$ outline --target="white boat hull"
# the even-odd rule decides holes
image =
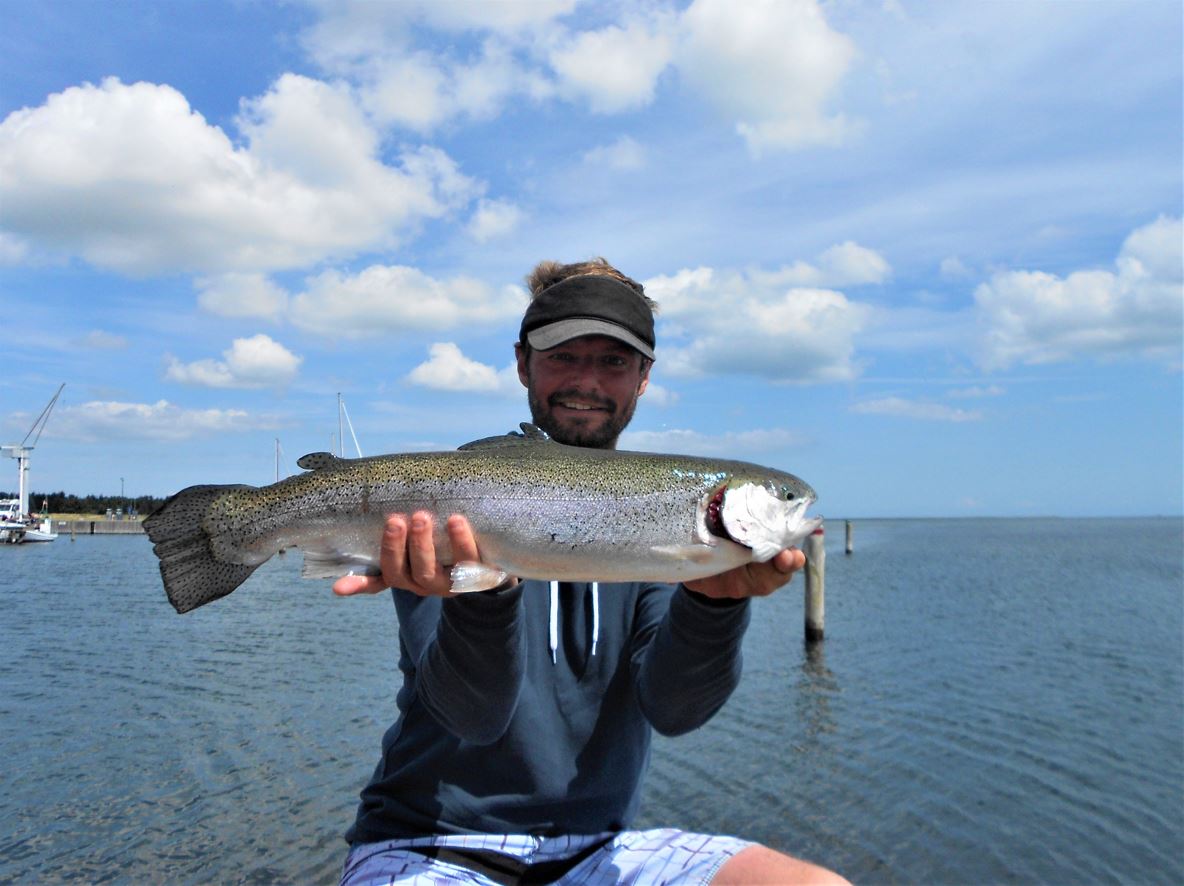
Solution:
[[[52,531],[52,523],[48,519],[39,524],[8,521],[0,522],[0,542],[13,544],[28,542],[49,542],[58,539],[58,533]]]

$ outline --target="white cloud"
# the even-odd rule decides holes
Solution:
[[[442,150],[427,145],[416,150],[404,152],[400,160],[401,166],[410,176],[413,181],[431,182],[434,195],[433,213],[424,212],[424,217],[441,215],[448,210],[461,207],[476,197],[482,188],[479,184],[461,172],[458,165]]]
[[[621,25],[610,25],[597,31],[583,31],[567,38],[550,52],[549,61],[558,78],[561,95],[585,97],[594,113],[612,113],[639,108],[652,103],[658,77],[671,61],[674,49],[671,31],[672,19],[666,14],[658,14],[650,21],[632,16]]]
[[[941,276],[946,279],[962,279],[970,276],[970,271],[959,257],[955,256],[951,256],[942,260],[939,268]]]
[[[462,30],[477,29],[506,34],[532,30],[548,24],[557,18],[573,11],[580,0],[531,0],[514,2],[481,0],[417,0],[412,5],[427,23],[443,30]],[[372,0],[359,0],[369,4]]]
[[[954,389],[947,392],[946,396],[953,399],[977,399],[1001,396],[1005,393],[1005,389],[997,385],[991,385],[987,386],[972,386],[964,388]]]
[[[290,319],[298,326],[314,332],[353,338],[455,328],[462,325],[499,322],[520,316],[526,304],[525,292],[515,286],[495,291],[479,280],[462,276],[438,280],[408,266],[373,265],[354,275],[345,275],[333,269],[307,280],[305,291],[291,299]]]
[[[263,274],[251,273],[230,273],[212,277],[206,277],[195,280],[195,285],[199,292],[198,301],[201,307],[208,312],[225,317],[252,317],[276,320],[285,314],[288,303],[288,293]]]
[[[307,185],[329,188],[348,187],[360,178],[368,178],[376,164],[378,137],[357,106],[348,88],[341,84],[331,84],[293,74],[284,74],[265,95],[243,101],[237,121],[239,129],[249,142],[251,156],[269,168],[282,170]]]
[[[558,17],[569,13],[576,7],[578,0],[531,0],[524,2],[477,0],[401,0],[397,2],[374,2],[370,0],[304,0],[321,14],[318,21],[303,34],[302,42],[317,62],[330,69],[337,69],[386,53],[399,53],[407,48],[412,28],[418,26],[454,33],[474,31],[509,37],[528,34],[546,28]]]
[[[388,51],[367,60],[356,76],[360,100],[376,122],[385,125],[402,126],[420,133],[428,133],[461,117],[481,120],[496,117],[511,96],[521,94],[542,98],[554,91],[540,73],[531,71],[516,58],[509,48],[495,41],[487,41],[476,59],[456,61],[411,48],[395,53]]]
[[[662,385],[657,384],[651,381],[647,386],[641,402],[660,408],[672,406],[678,403],[681,395]]]
[[[1117,261],[1122,276],[1131,281],[1160,288],[1152,297],[1169,299],[1180,293],[1173,284],[1179,284],[1184,276],[1184,224],[1181,219],[1161,216],[1157,220],[1134,231],[1125,241]]]
[[[497,115],[511,95],[544,97],[555,91],[541,70],[523,57],[557,17],[572,10],[575,0],[540,1],[527,3],[438,1],[389,3],[348,2],[310,2],[321,13],[318,22],[304,33],[303,42],[313,59],[328,72],[357,84],[359,100],[376,122],[427,133],[460,117],[487,119]],[[424,50],[423,29],[445,32],[449,50]],[[453,35],[482,34],[478,49],[466,53]]]
[[[0,125],[0,196],[6,240],[54,253],[77,255],[98,266],[138,274],[175,271],[254,271],[305,267],[323,259],[390,244],[424,218],[436,218],[472,199],[478,189],[441,150],[427,148],[403,153],[397,166],[387,166],[376,157],[379,139],[359,113],[347,89],[287,73],[264,96],[245,102],[238,121],[248,145],[236,146],[222,130],[207,123],[173,87],[148,83],[123,84],[113,77],[51,95],[42,106],[14,111]]]
[[[285,385],[293,380],[303,359],[266,335],[260,334],[250,338],[236,339],[228,350],[223,352],[223,360],[206,359],[184,364],[174,358],[169,358],[165,376],[167,380],[187,384],[218,388],[257,388]]]
[[[686,88],[716,106],[755,152],[839,143],[860,125],[829,108],[857,54],[852,40],[831,28],[817,0],[697,0],[681,11],[656,5],[613,8],[614,21],[598,15],[594,28],[578,29],[560,20],[577,6],[574,0],[548,3],[476,2],[312,3],[322,16],[304,35],[305,47],[325,70],[357,84],[361,101],[377,121],[426,133],[462,117],[491,118],[515,95],[539,102],[556,97],[586,102],[594,113],[610,114],[635,110],[652,103],[664,72],[675,71]],[[448,49],[424,49],[420,29],[444,32]],[[479,35],[479,48],[468,51],[454,35]]]
[[[890,264],[877,252],[850,240],[830,247],[822,252],[813,264],[801,260],[772,272],[753,271],[751,277],[762,285],[777,287],[799,286],[812,287],[839,287],[883,283],[891,274]]]
[[[987,368],[1005,368],[1017,363],[1034,364],[1057,362],[1081,358],[1141,357],[1179,363],[1184,329],[1184,229],[1180,219],[1161,218],[1131,233],[1125,242],[1116,261],[1117,271],[1081,270],[1062,277],[1041,271],[1012,271],[998,273],[975,290],[977,320],[986,328],[981,344],[980,362]]]
[[[852,241],[846,241],[826,249],[819,257],[819,263],[825,285],[837,286],[882,283],[890,274],[890,265],[877,251],[862,246]]]
[[[621,448],[639,451],[732,457],[775,451],[802,445],[807,440],[801,433],[785,429],[758,429],[720,434],[705,434],[699,431],[683,429],[671,429],[656,431],[624,431],[621,438]]]
[[[407,376],[412,383],[429,389],[454,392],[485,392],[509,394],[521,394],[523,389],[517,375],[516,364],[512,363],[500,371],[491,366],[472,360],[464,355],[458,345],[452,342],[433,343],[429,350],[429,360],[415,367]]]
[[[677,63],[685,78],[724,113],[738,120],[737,130],[752,150],[789,149],[815,144],[839,144],[855,126],[841,114],[828,114],[828,107],[857,52],[851,39],[831,29],[819,4],[813,0],[697,0],[683,14],[684,39]]]
[[[851,411],[858,414],[898,417],[928,421],[951,422],[955,423],[982,420],[982,412],[974,410],[965,410],[927,401],[911,400],[898,397],[886,397],[856,403],[851,407]]]
[[[428,132],[444,121],[453,111],[452,102],[447,94],[449,87],[448,76],[428,54],[423,52],[410,53],[375,64],[373,72],[367,77],[361,90],[362,100],[377,120],[385,124],[401,125],[419,132]]]
[[[708,372],[750,374],[778,381],[807,382],[841,381],[855,377],[859,371],[854,361],[854,337],[868,321],[869,309],[846,298],[841,292],[825,289],[782,286],[777,273],[717,272],[709,268],[698,268],[644,281],[647,292],[660,303],[660,318],[671,321],[664,339],[675,343],[662,345],[658,354],[664,372],[679,375],[700,375]],[[678,344],[680,334],[689,342]]]
[[[18,264],[25,260],[29,250],[26,242],[10,234],[0,231],[0,266]]]
[[[467,227],[469,235],[478,242],[483,242],[510,234],[521,222],[525,215],[520,208],[509,201],[481,199]]]
[[[98,350],[126,350],[129,346],[129,341],[125,336],[101,330],[91,330],[77,342],[82,346]]]
[[[246,411],[213,409],[199,410],[184,409],[164,399],[152,404],[111,401],[91,401],[75,406],[66,406],[56,411],[49,432],[50,436],[94,442],[140,439],[168,442],[180,441],[196,437],[261,428],[273,428],[274,422],[269,419],[252,418]]]
[[[583,155],[583,162],[592,166],[600,166],[617,171],[637,171],[646,165],[646,153],[644,148],[632,138],[626,135],[621,135],[613,142],[592,148]]]

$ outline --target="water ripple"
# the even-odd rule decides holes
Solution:
[[[827,641],[803,648],[801,585],[758,602],[745,645],[746,679],[718,717],[689,736],[657,740],[640,823],[737,833],[826,863],[866,883],[1174,883],[1184,881],[1184,618],[1181,605],[1181,521],[875,521],[856,524],[857,554],[828,559]],[[84,538],[0,551],[10,593],[0,614],[0,749],[6,764],[0,802],[0,882],[332,883],[344,856],[342,837],[394,709],[396,643],[390,599],[335,600],[325,584],[298,580],[299,558],[277,558],[260,569],[244,591],[181,618],[163,600],[154,560],[144,538]]]

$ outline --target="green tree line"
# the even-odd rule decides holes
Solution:
[[[29,496],[29,506],[31,511],[38,514],[43,508],[53,514],[103,514],[109,509],[113,511],[120,509],[125,513],[134,513],[145,516],[152,514],[165,500],[151,496],[130,497],[89,495],[80,496],[59,492],[31,492]],[[17,492],[0,492],[0,498],[17,498]]]

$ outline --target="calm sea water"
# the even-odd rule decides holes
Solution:
[[[756,604],[742,687],[711,724],[691,736],[657,742],[641,823],[735,833],[826,863],[861,883],[1184,883],[1184,523],[1178,519],[1139,520],[916,520],[856,522],[856,554],[843,557],[841,523],[830,523],[826,639],[819,647],[803,647],[801,583]],[[52,544],[0,547],[0,882],[334,882],[346,847],[341,839],[395,707],[396,624],[389,598],[336,600],[323,583],[298,580],[299,556],[275,557],[233,596],[181,618],[166,604],[146,538],[64,537]]]

